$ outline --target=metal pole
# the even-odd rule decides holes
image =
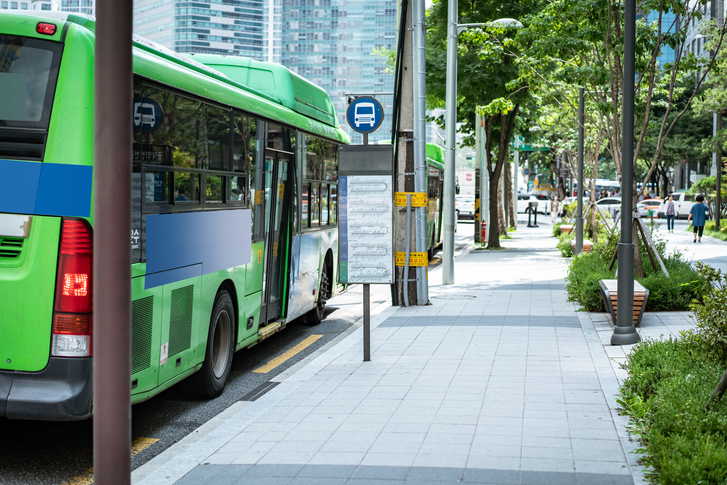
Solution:
[[[130,117],[132,88],[132,0],[98,1],[97,10],[95,50],[94,171],[94,284],[93,380],[94,392],[93,446],[95,484],[130,484],[131,415],[130,394],[131,342],[131,265],[129,239],[131,228],[131,166],[132,126]]]
[[[580,254],[583,247],[583,230],[584,232],[583,209],[584,179],[584,88],[579,88],[579,95],[578,133],[579,138],[578,147],[578,154],[577,183],[578,183],[577,194],[576,237],[575,254]]]
[[[712,157],[712,172],[716,177],[716,195],[714,216],[715,224],[715,230],[719,232],[721,221],[721,180],[722,174],[721,151],[715,142]],[[714,20],[718,28],[722,26],[722,19],[723,7],[721,1],[712,0],[710,7],[710,20]],[[718,131],[722,129],[722,115],[715,112],[713,115],[713,140],[716,141]],[[713,49],[710,53],[713,59],[716,54]]]
[[[480,175],[480,210],[481,222],[484,221],[489,228],[488,231],[493,229],[490,225],[489,217],[490,203],[489,170],[486,151],[487,141],[484,125],[484,120],[480,119],[477,129],[481,131]],[[487,244],[487,240],[481,241],[484,246]]]
[[[484,204],[483,206],[482,176],[482,171],[484,168],[482,161],[482,132],[480,128],[481,124],[481,117],[479,113],[475,113],[475,164],[480,173],[479,177],[477,178],[476,185],[479,186],[479,201],[475,200],[479,205],[479,211],[476,211],[476,217],[474,226],[474,240],[483,244],[487,242],[480,239],[480,225],[483,218]]]
[[[364,334],[363,339],[363,361],[366,362],[370,361],[370,290],[370,284],[363,284],[364,315],[363,330]]]
[[[457,93],[457,43],[458,27],[457,23],[458,7],[456,0],[449,0],[448,5],[447,64],[446,69],[446,148],[444,178],[443,210],[444,214],[443,262],[442,285],[448,285],[454,284],[454,247],[455,213],[455,144]]]
[[[721,196],[721,182],[723,165],[721,159],[721,150],[717,146],[715,150],[716,158],[716,164],[717,168],[716,177],[716,183],[715,218],[715,230],[720,231],[722,197]],[[716,121],[715,131],[722,131],[722,115],[715,113]]]
[[[633,160],[634,138],[634,92],[635,70],[635,0],[624,0],[624,56],[623,61],[624,69],[623,80],[624,78],[622,105],[622,191],[621,214],[621,237],[618,249],[617,321],[611,339],[611,345],[635,344],[641,339],[633,324],[634,268],[634,246],[632,240],[633,214]]]
[[[425,100],[426,96],[425,81],[426,64],[425,57],[425,0],[413,0],[412,10],[413,68],[413,104],[414,152],[415,192],[427,192],[426,143],[426,111]],[[415,212],[415,248],[417,252],[426,252],[428,245],[427,207],[416,207]],[[425,305],[429,302],[428,291],[427,268],[419,265],[416,269],[417,299],[417,305]]]
[[[513,191],[511,204],[512,203],[514,218],[512,222],[512,227],[517,228],[517,205],[518,195],[517,191],[518,183],[519,159],[519,137],[520,136],[516,135],[515,140],[515,146],[514,161],[512,173],[512,191]]]

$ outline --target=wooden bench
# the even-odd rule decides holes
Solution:
[[[586,253],[590,253],[591,251],[592,246],[592,242],[588,240],[583,240],[583,243],[582,252]],[[575,244],[576,244],[575,240],[571,240],[571,247],[573,252],[575,252]]]
[[[610,314],[613,320],[614,325],[616,325],[617,319],[617,294],[618,280],[613,279],[607,280],[600,280],[599,283],[606,309]],[[639,326],[648,300],[649,290],[636,281],[634,281],[634,294],[633,317],[633,324],[637,327]]]
[[[561,225],[560,228],[561,234],[568,233],[570,233],[573,229],[573,225]]]

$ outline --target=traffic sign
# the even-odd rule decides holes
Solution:
[[[354,131],[365,134],[373,132],[380,127],[383,120],[384,114],[382,106],[376,99],[368,97],[358,97],[348,106],[346,117],[350,126]]]
[[[531,174],[531,170],[529,168],[525,168],[523,171],[524,176],[529,176]]]

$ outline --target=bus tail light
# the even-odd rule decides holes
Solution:
[[[52,333],[53,333],[51,355],[63,357],[87,357],[92,355],[92,315],[93,309],[92,286],[93,249],[91,228],[85,220],[63,218],[62,225],[57,274],[55,302]]]

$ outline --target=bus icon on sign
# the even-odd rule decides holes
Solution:
[[[359,103],[355,106],[354,117],[354,123],[357,128],[364,124],[369,124],[372,128],[375,124],[375,113],[374,111],[375,107],[373,103],[363,102]]]
[[[146,132],[150,132],[155,130],[161,125],[163,116],[162,107],[154,100],[147,98],[134,98],[132,107],[133,125],[134,129]]]
[[[155,107],[153,104],[145,102],[136,102],[134,105],[134,126],[140,129],[143,125],[147,125],[152,128],[154,127],[156,118]]]

